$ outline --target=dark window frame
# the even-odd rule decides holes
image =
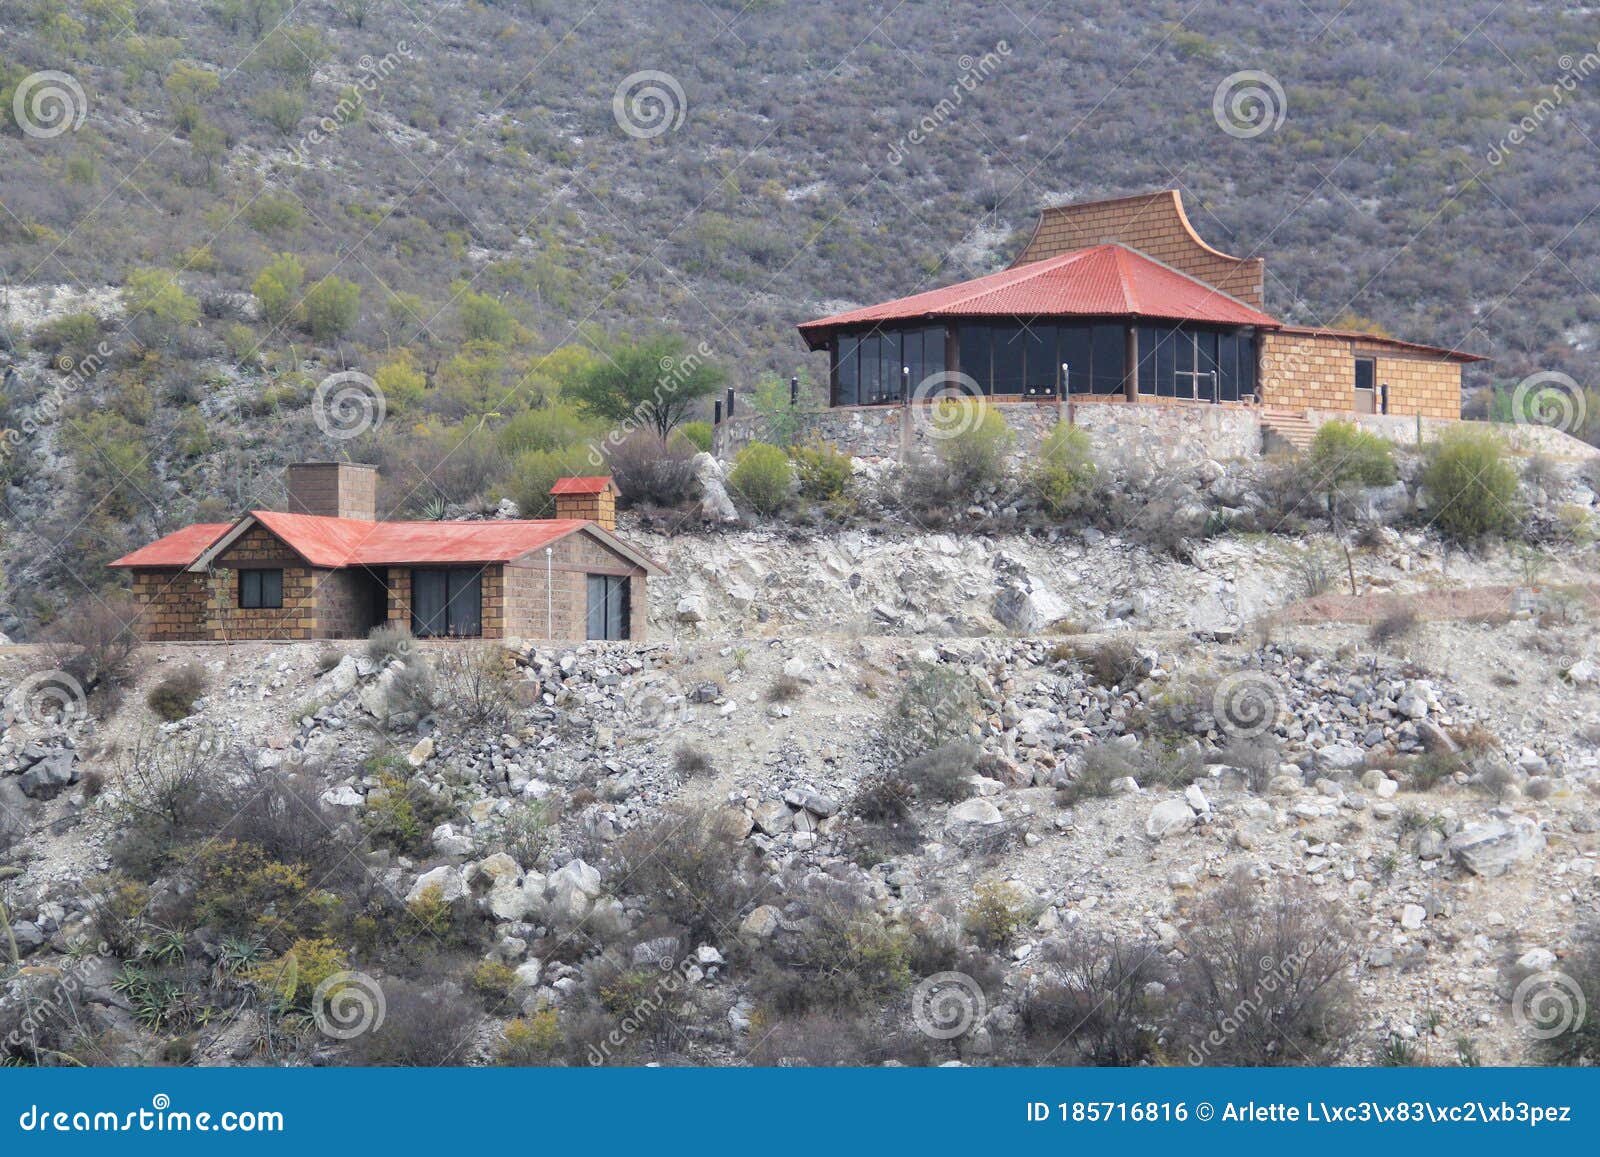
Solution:
[[[283,609],[283,567],[273,568],[251,568],[238,570],[237,595],[237,605],[239,609]]]
[[[482,637],[482,583],[483,567],[412,567],[410,574],[410,614],[412,634],[418,638],[431,637],[472,638]],[[443,602],[425,620],[419,613],[419,590],[424,582],[443,582]],[[467,587],[476,591],[476,600],[463,600],[461,596]],[[439,619],[443,630],[435,629],[434,619]]]
[[[631,638],[631,615],[632,605],[631,576],[600,573],[587,573],[586,580],[585,636],[588,641],[624,641]],[[596,607],[595,598],[597,586],[600,592],[600,634],[595,634],[596,622],[595,617]]]

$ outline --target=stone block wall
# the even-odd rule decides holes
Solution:
[[[1454,419],[1460,416],[1461,364],[1446,358],[1401,350],[1387,344],[1345,336],[1267,331],[1261,334],[1261,398],[1263,405],[1290,409],[1352,412],[1356,357],[1372,357],[1375,361],[1375,383],[1388,384],[1388,415],[1422,415],[1429,418]]]
[[[1346,413],[1312,411],[1307,417],[1315,427],[1335,420],[1355,423],[1363,429],[1403,447],[1415,448],[1435,441],[1446,432],[1468,423],[1436,418],[1396,415],[1352,415]],[[1490,429],[1503,440],[1511,453],[1523,455],[1541,454],[1568,461],[1587,461],[1600,457],[1600,450],[1556,428],[1537,424],[1473,422],[1472,427]]]
[[[1034,453],[1057,422],[1069,421],[1085,428],[1102,457],[1132,458],[1159,465],[1191,464],[1208,458],[1231,459],[1256,456],[1261,450],[1260,415],[1253,406],[1144,399],[1135,404],[1115,399],[1093,398],[1066,401],[1020,401],[992,403],[1016,435],[1015,455],[1022,460]],[[936,427],[929,421],[927,406],[835,407],[800,415],[797,442],[816,440],[833,444],[839,450],[868,461],[902,461],[937,446]],[[715,433],[714,448],[720,459],[731,460],[743,446],[762,437],[760,416],[747,414],[721,424]]]
[[[132,595],[140,609],[137,627],[140,637],[149,642],[201,640],[207,638],[207,596],[206,575],[175,568],[135,570],[132,574]]]

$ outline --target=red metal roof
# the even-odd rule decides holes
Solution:
[[[1437,354],[1450,359],[1466,363],[1490,360],[1487,356],[1470,353],[1456,349],[1434,346],[1371,333],[1366,331],[1309,326],[1285,325],[1280,328],[1282,333],[1348,339],[1359,342],[1386,346],[1409,351]]]
[[[475,521],[471,522],[376,522],[257,510],[251,516],[313,566],[331,568],[362,565],[484,563],[509,561],[564,537],[592,523],[581,519]],[[111,562],[112,567],[188,567],[233,529],[241,527],[241,523],[196,524]]]
[[[179,568],[188,566],[208,547],[230,529],[232,523],[203,523],[194,524],[169,534],[147,545],[122,556],[108,565],[112,567]]]
[[[815,349],[830,331],[839,327],[924,318],[975,316],[1118,316],[1231,325],[1277,327],[1277,320],[1212,287],[1121,244],[1108,243],[1073,251],[953,285],[807,322],[798,328]]]
[[[612,477],[566,477],[557,480],[548,493],[557,496],[579,494],[597,494],[616,489]]]
[[[505,562],[549,544],[587,525],[583,519],[453,522],[375,522],[266,511],[251,512],[257,520],[314,566],[329,567],[415,563]]]

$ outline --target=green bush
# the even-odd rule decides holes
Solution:
[[[252,285],[252,291],[265,317],[275,324],[284,322],[293,316],[299,305],[300,294],[304,281],[304,269],[299,259],[292,254],[284,253],[278,255],[261,270]]]
[[[590,459],[590,451],[579,444],[563,448],[533,449],[519,454],[514,461],[511,478],[505,488],[508,495],[517,503],[522,519],[550,518],[554,513],[554,499],[548,492],[559,478],[571,476],[585,476],[597,473]]]
[[[853,458],[848,454],[839,452],[833,445],[819,442],[809,446],[795,447],[790,452],[802,497],[819,501],[836,501],[845,495],[853,475]]]
[[[516,330],[516,319],[501,302],[487,294],[468,292],[461,297],[458,309],[463,334],[468,341],[482,341],[496,343],[507,343],[514,337]]]
[[[710,452],[712,447],[713,429],[711,423],[697,420],[681,424],[677,429],[677,433],[702,452]]]
[[[976,399],[947,399],[933,404],[932,429],[946,435],[938,439],[938,457],[950,476],[954,486],[962,495],[971,495],[1002,480],[1006,471],[1006,459],[1014,442],[1014,435],[1000,413],[991,406]]]
[[[123,302],[130,320],[148,344],[165,344],[181,329],[194,325],[200,317],[199,302],[183,290],[174,271],[158,269],[141,269],[130,273],[123,286]]]
[[[1054,427],[1041,445],[1030,478],[1031,486],[1040,505],[1052,515],[1061,516],[1075,508],[1092,485],[1098,470],[1091,454],[1089,436],[1081,428],[1062,422]]]
[[[1447,432],[1431,448],[1421,478],[1428,500],[1433,522],[1445,535],[1459,542],[1471,542],[1490,535],[1509,531],[1517,524],[1520,512],[1517,474],[1505,456],[1504,446],[1495,434],[1460,426]]]
[[[1391,484],[1397,476],[1392,444],[1388,440],[1364,431],[1352,422],[1331,421],[1322,425],[1315,434],[1310,449],[1310,463],[1318,478],[1325,481],[1335,480],[1357,486],[1379,486]]]
[[[791,474],[788,458],[778,447],[758,442],[744,447],[738,454],[729,478],[730,488],[742,498],[759,514],[771,515],[781,510],[788,500]]]
[[[359,318],[359,285],[330,274],[309,291],[305,297],[306,320],[313,337],[320,342],[335,340],[349,331]]]
[[[50,353],[69,352],[80,356],[93,350],[100,333],[100,321],[93,313],[79,312],[57,318],[41,326],[33,335],[33,341],[36,346]]]
[[[148,694],[147,703],[151,710],[168,723],[189,717],[192,713],[195,700],[203,694],[207,685],[207,678],[203,669],[196,664],[189,663],[168,675]]]

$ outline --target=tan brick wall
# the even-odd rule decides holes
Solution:
[[[1234,258],[1207,246],[1189,223],[1177,191],[1170,190],[1146,195],[1044,209],[1032,239],[1013,264],[1021,265],[1100,243],[1117,242],[1142,252],[1257,308],[1264,309],[1264,261],[1259,258]]]
[[[1461,367],[1459,362],[1421,353],[1402,352],[1384,344],[1331,335],[1295,334],[1266,331],[1261,336],[1260,393],[1264,406],[1346,412],[1354,410],[1354,360],[1358,356],[1375,358],[1375,382],[1388,385],[1389,414],[1454,419],[1460,416]]]
[[[606,491],[596,494],[555,495],[555,517],[559,519],[580,519],[593,521],[608,530],[615,530],[615,498],[611,492]]]
[[[174,568],[135,570],[132,575],[132,594],[139,609],[137,625],[139,636],[146,641],[191,641],[209,638],[206,623],[206,578],[204,574]]]
[[[506,568],[507,635],[531,638],[585,639],[587,631],[587,575],[600,573],[630,576],[630,639],[641,640],[645,637],[648,605],[646,573],[587,534],[577,533],[556,542],[550,564],[551,596],[547,607],[545,562],[542,553]]]
[[[210,638],[220,640],[259,639],[302,639],[319,637],[318,603],[320,586],[333,572],[306,565],[295,553],[262,526],[252,526],[214,560],[207,584],[207,618]],[[283,607],[246,609],[238,606],[238,570],[253,568],[282,568]]]

